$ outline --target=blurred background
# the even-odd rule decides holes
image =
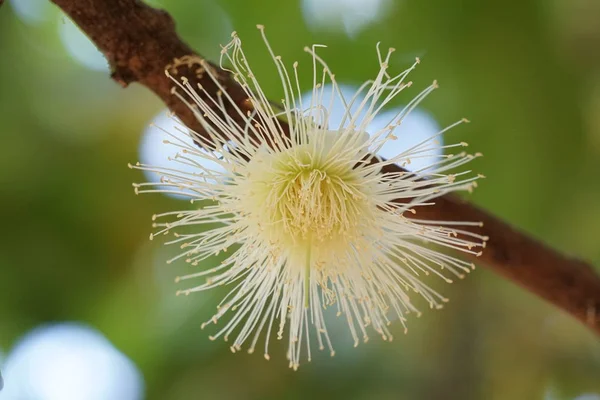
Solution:
[[[571,318],[481,266],[465,280],[439,288],[452,300],[443,311],[428,311],[419,319],[411,319],[407,336],[396,323],[394,343],[373,340],[354,349],[343,324],[332,323],[337,353],[333,359],[323,353],[294,373],[286,367],[284,343],[276,342],[270,362],[257,355],[231,354],[228,343],[210,341],[199,325],[210,316],[224,292],[214,291],[176,298],[174,279],[185,267],[164,263],[176,250],[148,240],[153,213],[190,208],[189,201],[162,195],[135,196],[130,185],[150,178],[127,168],[128,161],[165,162],[168,152],[149,123],[157,118],[168,125],[163,105],[146,89],[135,84],[125,90],[109,79],[107,63],[80,31],[48,0],[9,0],[0,10],[0,220],[5,224],[0,241],[0,368],[5,381],[0,400],[271,399],[338,398],[361,399],[489,399],[600,400],[600,343],[597,337]],[[469,199],[554,247],[600,265],[600,0],[411,1],[391,0],[155,0],[150,3],[171,12],[184,39],[202,54],[215,60],[233,29],[237,31],[267,94],[277,100],[279,84],[255,25],[265,24],[272,45],[288,64],[299,59],[308,78],[310,61],[302,48],[315,42],[330,46],[320,51],[341,83],[352,89],[378,72],[375,43],[397,48],[390,67],[399,73],[420,56],[422,63],[411,77],[416,85],[396,102],[403,105],[436,78],[441,87],[423,102],[412,127],[415,136],[465,117],[473,121],[450,132],[445,142],[469,141],[470,150],[485,153],[472,167],[488,177]]]

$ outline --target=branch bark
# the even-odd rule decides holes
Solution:
[[[490,237],[482,255],[474,260],[569,313],[600,335],[600,278],[591,265],[582,261],[565,256],[517,230],[485,211],[453,195],[445,195],[437,198],[435,206],[420,208],[418,214],[420,219],[482,221],[484,226],[469,228],[474,232]],[[199,133],[204,131],[190,110],[172,94],[172,82],[164,73],[166,67],[178,59],[197,54],[177,36],[173,20],[166,12],[152,8],[136,0],[51,0],[73,19],[105,55],[111,67],[113,79],[124,87],[133,82],[138,82],[151,90],[189,127]],[[246,110],[247,102],[243,92],[227,73],[221,72],[219,78],[239,107]],[[208,91],[217,87],[208,79],[198,75],[191,64],[179,63],[177,74],[202,84]],[[392,165],[385,167],[389,171],[400,171],[400,167]]]

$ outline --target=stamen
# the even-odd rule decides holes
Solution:
[[[383,55],[377,45],[379,71],[373,80],[366,81],[350,99],[345,99],[332,71],[316,52],[319,44],[305,49],[312,59],[313,91],[308,109],[297,109],[302,102],[297,61],[291,73],[269,44],[262,25],[257,25],[284,89],[281,108],[268,100],[250,67],[236,32],[221,53],[221,66],[240,86],[247,99],[236,103],[225,87],[222,73],[203,59],[188,56],[174,61],[167,73],[174,83],[173,93],[190,108],[206,132],[202,136],[177,122],[176,132],[188,135],[208,151],[195,147],[171,131],[165,144],[174,149],[170,167],[156,167],[138,163],[127,167],[160,175],[159,183],[134,183],[134,193],[175,193],[189,197],[192,204],[188,210],[163,212],[152,216],[153,238],[172,233],[173,237],[165,243],[179,247],[179,252],[166,262],[186,261],[193,270],[176,278],[176,283],[191,286],[177,292],[178,296],[225,286],[230,290],[216,309],[216,313],[200,326],[216,325],[217,331],[209,339],[232,339],[231,352],[238,352],[248,343],[247,353],[253,353],[264,334],[264,356],[268,361],[272,330],[276,330],[278,340],[286,336],[288,365],[296,371],[304,354],[311,361],[311,330],[319,349],[335,354],[323,312],[330,306],[345,322],[356,347],[376,333],[384,340],[392,341],[389,325],[397,318],[407,332],[407,317],[421,314],[412,295],[416,292],[430,308],[439,309],[449,300],[420,280],[428,276],[450,283],[472,271],[475,265],[437,250],[442,247],[479,257],[488,239],[477,221],[433,221],[420,218],[423,209],[435,204],[436,197],[452,191],[471,191],[484,176],[456,169],[482,154],[437,154],[441,150],[467,146],[462,142],[442,146],[436,141],[450,129],[469,120],[463,119],[390,159],[376,164],[368,163],[387,141],[396,139],[394,129],[438,86],[436,80],[420,92],[381,130],[368,135],[368,126],[386,106],[413,83],[405,80],[420,60],[398,74],[391,73],[391,48]],[[416,171],[380,173],[381,167],[393,163],[407,163],[434,155],[430,164]],[[197,65],[195,73],[216,86],[215,92],[194,85],[185,77],[177,77],[177,67]],[[343,103],[343,117],[339,127],[328,127],[335,97]],[[217,163],[224,173],[205,166],[205,161]],[[324,105],[326,85],[331,85],[330,100]],[[185,173],[177,164],[193,169]],[[217,254],[222,261],[212,262]]]

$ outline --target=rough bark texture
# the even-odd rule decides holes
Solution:
[[[490,238],[482,255],[473,261],[482,264],[569,313],[600,335],[600,278],[591,265],[579,260],[567,257],[531,238],[477,207],[453,195],[446,195],[437,199],[435,205],[417,210],[420,219],[482,221],[484,226],[470,229]],[[176,33],[173,20],[166,12],[154,9],[136,0],[51,0],[57,5],[83,30],[106,56],[112,69],[112,78],[124,87],[133,82],[138,82],[153,91],[188,126],[203,135],[203,130],[191,111],[172,93],[173,82],[163,73],[167,66],[187,55],[198,55],[190,47],[183,43]],[[198,68],[181,62],[177,74],[201,83],[208,91],[216,90],[216,86],[198,73]],[[226,73],[220,73],[220,80],[239,107],[246,109],[247,103],[244,94]],[[401,170],[398,166],[386,166],[385,171]]]

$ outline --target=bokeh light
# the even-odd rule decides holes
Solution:
[[[143,379],[134,364],[97,331],[82,325],[70,323],[58,324],[38,327],[23,337],[8,355],[5,366],[5,388],[0,394],[2,400],[26,399],[47,400],[104,400],[109,399],[134,400],[143,399]]]
[[[439,126],[433,116],[420,108],[415,108],[403,120],[401,125],[394,130],[394,134],[399,139],[387,141],[380,150],[379,155],[385,158],[391,158],[432,137],[440,131]],[[399,106],[382,112],[375,117],[367,127],[367,133],[373,134],[388,125],[403,108]],[[429,157],[416,158],[404,167],[411,170],[418,170],[426,167],[438,160],[436,156],[442,153],[443,137],[437,137],[437,143],[431,145],[440,149],[428,152]],[[346,109],[338,96],[334,96],[329,115],[329,129],[337,129],[342,121]],[[354,96],[358,88],[350,85],[339,85],[339,89],[347,102]],[[323,105],[329,105],[331,101],[331,84],[324,86],[322,101]],[[308,91],[302,94],[302,105],[305,109],[310,107],[312,92]],[[351,105],[352,112],[356,113],[360,103],[360,98]],[[358,122],[365,116],[365,112],[360,112]]]
[[[23,22],[34,25],[46,21],[50,15],[50,10],[52,6],[50,2],[45,0],[10,0],[9,3],[15,12]]]
[[[382,18],[389,9],[391,3],[387,0],[302,0],[302,6],[304,17],[309,26],[314,29],[333,30],[343,30],[348,36],[353,37],[355,36],[370,25],[375,23]]]
[[[179,162],[175,160],[179,148],[164,142],[167,141],[193,147],[196,151],[206,153],[206,152],[195,144],[191,136],[187,133],[187,129],[182,124],[179,119],[171,115],[167,109],[165,109],[154,116],[144,131],[140,142],[139,151],[140,162],[144,164],[160,168],[174,168],[181,172],[189,174],[199,174],[203,171],[201,169],[188,163]],[[202,158],[196,157],[195,161],[207,169],[218,172],[225,172],[224,168],[216,162]],[[144,170],[144,176],[148,182],[160,182],[161,175],[157,173]],[[183,199],[187,198],[186,196],[172,193],[163,193],[171,197]]]
[[[583,394],[578,396],[573,400],[600,400],[600,394],[591,393],[587,393],[585,394]]]
[[[60,39],[69,55],[77,62],[83,66],[89,69],[106,73],[109,73],[109,67],[106,59],[102,54],[89,39],[71,20],[61,15],[58,26]]]
[[[4,385],[4,380],[2,372],[4,364],[4,353],[1,348],[0,351],[0,391],[3,389]]]

